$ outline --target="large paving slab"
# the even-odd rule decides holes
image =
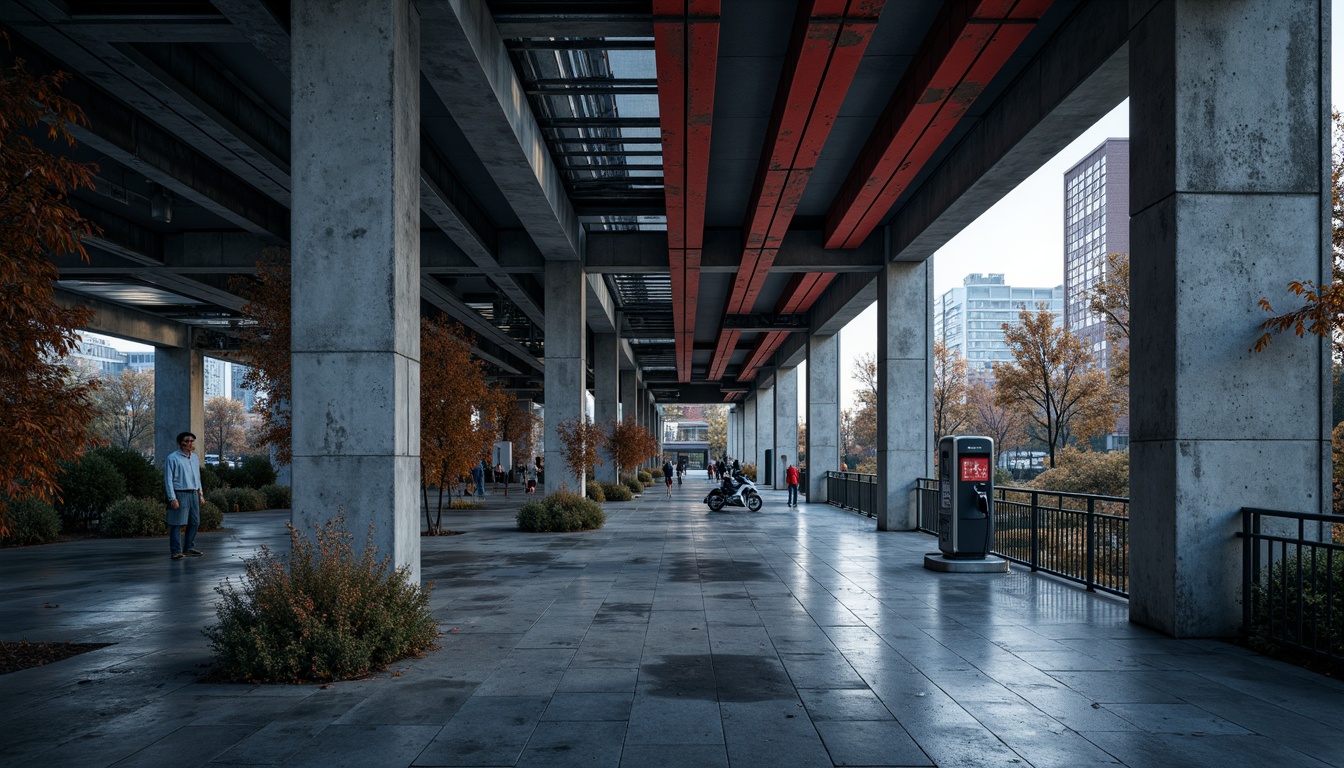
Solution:
[[[767,491],[764,511],[710,514],[701,502],[708,482],[694,477],[668,500],[660,487],[631,503],[606,505],[608,524],[598,532],[523,535],[513,527],[513,512],[526,496],[493,494],[482,511],[452,512],[446,524],[464,535],[423,540],[422,574],[435,583],[431,605],[444,630],[440,650],[367,680],[320,686],[249,686],[201,682],[211,657],[201,629],[213,621],[214,589],[261,546],[287,547],[284,512],[229,515],[226,531],[200,536],[206,557],[170,562],[163,540],[84,541],[0,551],[0,638],[112,643],[107,647],[57,663],[0,677],[0,765],[183,765],[724,767],[1227,765],[1344,766],[1344,685],[1217,641],[1176,641],[1129,623],[1126,603],[1017,569],[1006,575],[932,573],[921,562],[936,541],[918,533],[877,533],[872,521],[824,505],[787,509],[782,493]]]

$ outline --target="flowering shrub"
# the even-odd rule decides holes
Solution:
[[[229,578],[216,588],[218,623],[203,630],[215,653],[219,673],[226,679],[244,682],[302,682],[358,678],[398,660],[431,650],[440,630],[429,609],[430,587],[411,584],[407,568],[392,569],[389,557],[378,559],[370,543],[356,556],[341,516],[316,528],[314,541],[289,525],[292,548],[288,559],[279,558],[263,545],[257,557],[245,561],[245,574],[236,586]]]
[[[600,528],[605,522],[605,516],[598,503],[569,491],[562,490],[551,493],[542,499],[526,502],[520,509],[516,517],[520,530],[534,532],[565,532]]]

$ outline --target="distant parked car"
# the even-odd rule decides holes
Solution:
[[[218,454],[205,454],[204,461],[206,465],[214,466],[218,466],[221,462]]]

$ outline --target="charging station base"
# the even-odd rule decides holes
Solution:
[[[953,573],[1009,573],[1009,562],[1005,559],[991,555],[981,559],[960,559],[948,558],[939,552],[925,554],[924,567],[933,571]]]

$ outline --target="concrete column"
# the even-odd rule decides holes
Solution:
[[[533,458],[536,454],[537,446],[529,439],[532,435],[528,434],[527,451],[522,451],[519,444],[515,443],[513,447],[513,462],[515,467],[523,466],[529,469],[535,469]],[[533,402],[530,396],[519,396],[516,401],[516,409],[522,413],[530,416],[533,412]]]
[[[1240,623],[1240,508],[1244,506],[1326,514],[1330,511],[1329,344],[1320,338],[1280,337],[1263,353],[1248,351],[1265,316],[1255,303],[1265,296],[1280,310],[1297,303],[1284,290],[1291,279],[1330,280],[1330,205],[1329,2],[1162,0],[1136,20],[1130,35],[1131,150],[1131,448],[1133,521],[1130,536],[1130,618],[1178,637],[1234,635]]]
[[[197,436],[197,453],[204,454],[204,373],[203,356],[199,351],[188,348],[156,347],[154,372],[155,396],[155,457],[160,467],[164,458],[177,448],[175,436],[182,431],[190,431]]]
[[[546,395],[545,428],[547,493],[559,490],[563,483],[569,490],[583,493],[586,484],[585,467],[569,468],[564,459],[564,447],[559,437],[558,424],[583,420],[585,416],[586,384],[586,365],[584,351],[586,307],[585,276],[580,262],[548,260],[545,267],[545,352],[546,362],[544,381]]]
[[[604,429],[609,429],[617,420],[619,392],[619,351],[617,334],[594,334],[594,421]],[[604,447],[598,452],[604,463],[598,466],[596,472],[598,480],[604,482],[617,482],[617,468],[614,460],[607,449]]]
[[[757,467],[757,481],[763,488],[767,480],[767,467],[770,466],[769,480],[773,483],[776,468],[770,465],[776,464],[778,454],[774,444],[774,428],[775,390],[772,386],[758,390],[756,419],[757,447],[756,455],[753,461]],[[771,455],[767,459],[767,451]]]
[[[780,368],[776,374],[774,425],[776,456],[774,462],[776,473],[774,485],[775,489],[787,489],[787,484],[784,471],[789,463],[797,465],[798,425],[798,377],[796,367]],[[781,460],[787,456],[787,461]]]
[[[930,471],[933,431],[932,332],[933,267],[931,259],[921,262],[889,262],[879,274],[877,367],[878,385],[877,465],[878,485],[877,529],[883,531],[916,529],[918,522],[916,504],[917,479]]]
[[[292,4],[292,209],[293,521],[303,531],[340,513],[358,542],[373,525],[373,544],[397,566],[410,566],[412,580],[418,582],[420,545],[419,324],[420,213],[419,208],[419,17],[410,0],[298,0]]]
[[[619,376],[620,417],[623,421],[628,420],[637,420],[637,395],[636,370],[621,370]]]
[[[754,391],[747,395],[744,403],[743,424],[743,447],[740,457],[740,463],[744,465],[759,461],[758,452],[757,414],[759,408],[758,393]]]
[[[825,472],[838,470],[840,466],[840,400],[840,378],[839,335],[809,336],[807,353],[808,393],[806,412],[807,444],[808,503],[827,502]]]

